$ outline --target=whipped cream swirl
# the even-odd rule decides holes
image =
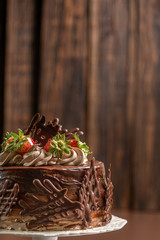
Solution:
[[[81,165],[86,163],[88,160],[86,156],[83,151],[80,148],[74,147],[70,150],[70,154],[66,154],[63,158],[63,159],[55,158],[53,159],[57,162],[55,163],[61,165],[76,166]]]
[[[3,152],[1,153],[0,154],[0,166],[7,166],[5,165],[12,166],[19,166],[23,158],[20,154],[18,154],[15,152]]]
[[[23,158],[21,162],[21,165],[28,167],[31,166],[40,166],[49,165],[48,162],[52,159],[52,155],[48,153],[42,148],[41,148],[36,145],[32,146],[28,151],[28,152],[23,155]]]
[[[72,166],[76,166],[80,165],[85,164],[88,160],[86,156],[82,150],[80,148],[74,147],[70,150],[70,154],[65,154],[63,158],[64,159],[60,159],[47,152],[42,148],[37,145],[34,145],[23,156],[14,152],[4,152],[0,153],[0,166],[22,166],[26,167],[35,166],[49,166],[57,164],[59,165]]]

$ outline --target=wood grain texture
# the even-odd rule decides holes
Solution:
[[[159,176],[160,168],[160,150],[159,146],[160,140],[160,82],[159,78],[160,50],[160,2],[156,0],[37,0],[30,1],[25,0],[1,0],[0,5],[0,125],[0,136],[3,131],[15,131],[18,127],[23,128],[29,123],[32,113],[39,112],[46,115],[49,121],[54,117],[60,117],[60,122],[65,128],[79,127],[86,132],[85,139],[97,159],[104,162],[107,168],[111,161],[112,167],[112,178],[115,186],[114,195],[114,206],[118,208],[145,209],[160,209],[160,180]]]
[[[85,85],[86,81],[87,46],[87,0],[45,0],[43,6],[42,19],[41,52],[41,63],[40,86],[39,107],[39,111],[45,114],[50,119],[58,116],[65,127],[70,128],[78,126],[84,129],[85,125],[85,115],[86,93]]]
[[[159,97],[160,92],[159,85],[159,67],[160,61],[159,57],[160,53],[159,48],[159,34],[160,28],[159,24],[160,18],[159,9],[160,11],[160,5],[159,1],[147,0],[149,1],[140,1],[139,6],[139,27],[138,54],[139,52],[138,61],[138,87],[136,103],[137,104],[136,111],[136,125],[135,154],[134,165],[135,163],[134,172],[134,188],[135,192],[134,207],[141,209],[155,209],[160,207],[160,192],[159,188],[160,184],[160,179],[157,174],[160,170],[160,160],[159,162],[160,151],[158,146],[160,140],[159,136],[160,128],[159,121],[160,117],[159,110],[160,106]]]
[[[32,113],[32,97],[33,65],[33,60],[34,26],[34,21],[35,1],[19,0],[7,0],[7,13],[6,36],[6,54],[5,77],[5,114],[4,112],[5,124],[4,129],[8,131],[15,131],[18,127],[22,128],[27,125],[30,120]]]
[[[4,105],[4,75],[5,57],[5,33],[6,25],[5,27],[6,13],[6,2],[7,1],[4,0],[0,1],[0,109],[1,107],[0,116],[0,141],[2,140],[3,130],[3,123]]]
[[[98,159],[99,160],[104,162],[107,167],[109,163],[112,163],[113,180],[115,187],[115,205],[119,207],[126,207],[129,203],[129,199],[130,185],[128,180],[129,178],[129,166],[130,162],[128,149],[129,143],[129,130],[126,104],[129,85],[127,77],[128,50],[126,44],[128,40],[128,24],[129,20],[128,7],[128,1],[121,1],[101,0],[99,1],[93,0],[90,7],[91,11],[90,21],[91,25],[91,52],[90,81],[89,86],[90,86],[88,103],[90,112],[88,121],[89,142]]]

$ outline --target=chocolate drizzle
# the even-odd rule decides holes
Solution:
[[[89,225],[87,224],[91,222],[91,214],[92,210],[97,210],[98,208],[98,199],[100,190],[99,189],[99,182],[97,178],[97,174],[95,166],[95,159],[94,157],[91,161],[91,164],[90,169],[86,174],[82,182],[82,186],[80,190],[79,191],[79,199],[82,205],[81,217],[83,221],[85,227],[86,227]]]
[[[75,132],[78,136],[83,135],[83,132],[78,129],[80,128],[74,128],[70,130],[66,129],[62,129],[62,127],[59,123],[59,119],[58,118],[54,118],[53,121],[46,123],[46,119],[44,115],[41,116],[39,113],[36,113],[32,119],[30,124],[28,128],[24,131],[27,136],[29,133],[36,143],[37,143],[41,146],[44,146],[50,139],[58,134],[62,134],[64,133],[67,139],[75,138],[74,137]]]
[[[4,215],[5,216],[9,215],[9,214],[12,210],[13,205],[15,205],[17,201],[17,197],[19,190],[19,186],[16,182],[13,187],[14,188],[10,188],[10,187],[12,183],[12,181],[8,179],[6,179],[2,188],[0,191],[0,216]]]
[[[110,221],[112,217],[111,210],[112,210],[113,200],[113,187],[114,189],[111,179],[111,165],[110,168],[108,170],[108,176],[106,186],[105,201],[106,199],[106,206],[105,210],[106,214],[105,219],[107,223],[110,222]]]
[[[49,179],[44,179],[42,183],[39,179],[35,179],[33,182],[34,186],[40,191],[43,196],[46,196],[47,200],[47,201],[42,200],[40,196],[35,195],[31,193],[26,193],[26,198],[31,200],[34,203],[31,205],[27,205],[29,204],[25,201],[21,200],[19,201],[19,205],[24,209],[21,213],[21,215],[26,216],[33,216],[37,219],[36,220],[32,220],[28,223],[27,224],[28,229],[38,228],[42,227],[46,227],[50,225],[53,225],[56,220],[61,218],[73,220],[73,219],[77,218],[81,208],[81,204],[78,202],[74,201],[74,202],[69,199],[66,195],[67,193],[67,189],[65,188],[58,189]]]

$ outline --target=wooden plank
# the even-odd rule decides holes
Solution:
[[[89,142],[98,160],[103,161],[107,168],[110,162],[112,165],[112,178],[115,186],[114,197],[114,206],[128,208],[130,205],[130,188],[131,184],[130,175],[130,171],[131,155],[132,149],[130,149],[133,139],[133,133],[135,129],[132,127],[133,123],[132,117],[135,110],[133,105],[134,94],[135,88],[132,88],[134,84],[133,82],[134,76],[130,76],[135,72],[134,66],[135,54],[134,56],[135,40],[133,36],[134,27],[129,32],[129,26],[132,26],[134,19],[130,19],[129,10],[134,11],[129,4],[129,1],[125,1],[99,0],[101,1],[92,0],[90,3],[90,27],[91,31],[90,44],[90,69],[88,101],[89,116],[88,121]],[[130,102],[127,101],[130,96],[131,98]],[[132,45],[132,50],[128,47]],[[129,110],[131,106],[133,110]]]
[[[67,128],[71,128],[77,126],[84,130],[85,126],[85,117],[86,91],[85,93],[86,75],[87,49],[87,0],[45,0],[43,5],[42,20],[41,50],[41,62],[40,85],[39,107],[39,111],[47,116],[47,119],[51,120],[55,116],[59,118],[61,123]]]
[[[159,147],[160,133],[160,105],[159,70],[160,59],[159,36],[160,27],[159,23],[160,19],[160,2],[151,0],[147,1],[142,0],[139,4],[139,46],[138,50],[139,54],[138,59],[138,85],[137,98],[136,129],[136,133],[134,167],[135,165],[134,172],[134,207],[140,209],[160,209],[160,193],[159,189],[160,183],[159,173],[160,169],[160,160],[159,162],[160,151]]]
[[[4,102],[4,73],[5,55],[5,29],[6,11],[6,2],[7,1],[4,0],[0,1],[0,109],[1,107],[0,114],[0,141],[2,140],[3,130],[3,120]]]
[[[136,101],[137,97],[138,73],[138,45],[139,23],[138,12],[139,14],[138,7],[138,1],[134,1],[130,0],[129,2],[128,9],[129,18],[128,29],[128,34],[127,55],[128,60],[127,71],[128,86],[127,93],[126,105],[127,113],[127,119],[128,127],[127,131],[128,137],[128,143],[127,147],[128,155],[129,153],[128,159],[125,160],[129,162],[129,176],[127,182],[128,180],[130,188],[129,191],[129,198],[128,207],[132,209],[134,208],[134,187],[135,189],[134,182],[134,166],[135,168],[134,162],[135,152],[136,130],[136,123],[135,125],[136,117]]]
[[[32,88],[34,61],[33,63],[34,45],[34,27],[35,1],[22,0],[7,0],[7,15],[6,38],[6,55],[5,78],[5,113],[4,124],[5,131],[16,131],[17,128],[24,128],[29,123],[32,113]]]

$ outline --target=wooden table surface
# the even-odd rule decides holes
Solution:
[[[113,214],[123,218],[127,219],[128,221],[127,225],[121,230],[109,233],[106,233],[97,235],[87,236],[75,237],[63,238],[59,238],[59,240],[97,240],[98,237],[98,240],[123,240],[127,239],[132,240],[159,240],[160,238],[160,212],[143,212],[119,211],[115,210],[114,209]],[[15,237],[0,235],[0,240],[31,240],[31,238],[23,237]]]

